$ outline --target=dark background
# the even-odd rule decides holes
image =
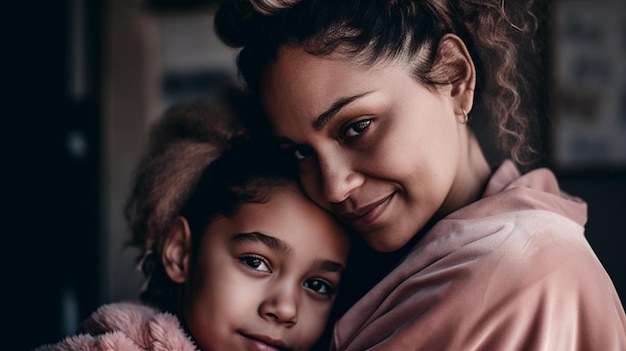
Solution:
[[[1,194],[0,226],[1,236],[1,297],[3,326],[2,330],[3,350],[26,350],[61,337],[69,322],[64,316],[83,317],[98,304],[97,266],[98,262],[100,174],[99,141],[100,107],[99,83],[100,77],[102,34],[102,0],[89,1],[88,16],[94,21],[86,34],[90,39],[88,69],[91,76],[89,93],[79,99],[68,97],[70,16],[69,1],[28,1],[4,2],[0,7],[0,88]],[[67,152],[68,135],[77,130],[90,142],[89,152],[81,157],[75,157]]]
[[[104,28],[108,25],[106,11],[109,2],[104,0],[83,1],[82,11],[89,24],[82,32],[87,42],[84,58],[86,89],[79,97],[68,93],[71,73],[72,1],[27,1],[4,3],[0,8],[0,136],[2,155],[0,166],[0,201],[1,295],[3,326],[2,330],[3,350],[27,350],[39,345],[59,340],[78,322],[107,300],[98,274],[103,253],[100,246],[104,235],[101,211],[103,159],[102,153],[103,95],[103,61],[106,38]],[[626,162],[596,164],[582,167],[561,167],[554,157],[553,106],[550,102],[551,75],[554,58],[547,51],[544,57],[546,67],[545,80],[539,89],[540,108],[545,110],[542,136],[547,157],[541,162],[555,170],[565,191],[583,198],[589,203],[588,239],[614,281],[622,300],[626,300],[625,246],[626,238]],[[156,1],[151,4],[152,10],[178,11],[204,5],[202,1],[180,1],[174,6],[169,1]],[[550,30],[545,30],[547,48],[552,44]]]

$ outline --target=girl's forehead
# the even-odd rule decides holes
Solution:
[[[241,205],[236,214],[235,219],[241,223],[249,223],[253,226],[268,228],[268,233],[278,236],[283,236],[290,240],[296,236],[288,232],[291,230],[296,230],[300,232],[310,231],[315,232],[322,230],[333,234],[329,235],[331,238],[336,233],[342,233],[343,229],[339,223],[329,213],[312,202],[299,188],[296,184],[287,186],[283,186],[276,188],[270,192],[266,200],[262,203],[245,203]],[[323,233],[319,236],[324,236]]]
[[[297,185],[276,188],[263,203],[244,203],[239,206],[233,216],[218,218],[210,224],[207,232],[212,238],[208,242],[226,242],[237,243],[232,238],[244,233],[246,238],[257,238],[257,244],[266,245],[259,238],[267,237],[271,241],[280,243],[287,250],[281,250],[280,254],[291,257],[308,257],[311,250],[324,253],[325,258],[345,264],[349,245],[348,235],[345,229],[327,212],[313,203],[301,192]],[[250,237],[249,233],[257,233]]]
[[[299,187],[294,179],[294,183],[272,185],[268,184],[260,184],[254,187],[248,187],[246,191],[258,194],[248,200],[238,203],[229,215],[221,214],[214,217],[211,223],[229,221],[231,227],[251,227],[266,223],[270,224],[286,222],[290,220],[290,216],[285,216],[278,210],[288,210],[291,212],[303,212],[314,213],[322,209],[308,207],[309,201],[299,188]],[[303,222],[309,221],[309,216],[304,216],[300,219]]]

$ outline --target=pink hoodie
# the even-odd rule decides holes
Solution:
[[[512,161],[506,161],[493,175],[483,196],[480,200],[447,216],[434,226],[417,244],[399,266],[390,273],[349,310],[336,324],[332,350],[535,350],[626,350],[626,315],[612,282],[584,237],[587,207],[585,203],[561,192],[553,174],[544,168],[521,176]]]
[[[39,347],[35,351],[142,351],[148,350],[155,351],[170,351],[174,350],[187,351],[198,351],[195,345],[182,329],[179,321],[174,315],[161,312],[154,308],[134,303],[126,302],[124,303],[116,303],[102,306],[88,319],[83,323],[83,333],[78,335],[69,337],[55,344]]]

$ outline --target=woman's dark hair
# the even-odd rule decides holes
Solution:
[[[273,189],[291,183],[296,185],[296,175],[292,173],[295,167],[268,143],[258,140],[252,140],[242,125],[242,116],[258,113],[245,94],[233,87],[219,88],[204,100],[180,103],[168,109],[151,129],[148,146],[137,168],[124,212],[132,234],[129,245],[138,248],[140,253],[136,262],[146,278],[141,297],[144,302],[175,313],[178,285],[172,282],[166,274],[161,259],[164,242],[177,216],[185,216],[192,230],[192,242],[198,242],[211,218],[218,215],[229,216],[242,202],[264,202]]]
[[[413,64],[414,79],[431,87],[451,83],[462,77],[462,72],[456,71],[454,65],[438,65],[444,58],[438,55],[439,42],[448,32],[458,35],[465,43],[473,59],[477,71],[476,106],[488,113],[489,120],[484,122],[497,132],[498,146],[505,151],[518,163],[525,164],[532,160],[533,148],[531,140],[536,117],[521,101],[527,94],[527,80],[519,68],[518,47],[522,39],[527,39],[529,49],[534,47],[532,37],[537,27],[537,21],[531,10],[534,1],[474,0],[295,0],[230,0],[223,2],[215,17],[215,29],[225,43],[234,47],[242,47],[238,57],[239,70],[249,89],[258,93],[262,71],[267,64],[276,59],[278,50],[281,46],[300,46],[313,55],[323,56],[333,53],[345,58],[354,58],[364,65],[372,65],[385,60],[404,60]]]

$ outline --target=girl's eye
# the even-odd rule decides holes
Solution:
[[[240,258],[241,261],[250,269],[256,271],[262,272],[271,273],[271,268],[270,270],[269,264],[265,259],[257,256],[245,256]]]
[[[298,146],[293,149],[294,156],[295,156],[297,160],[303,160],[313,156],[314,152],[314,151],[311,147],[305,146]]]
[[[345,137],[349,138],[358,136],[365,132],[369,127],[372,121],[371,119],[365,119],[357,122],[348,126],[344,131],[344,137]]]
[[[334,294],[334,288],[329,284],[322,280],[316,279],[311,279],[304,282],[304,287],[309,289],[319,294],[330,296]]]

